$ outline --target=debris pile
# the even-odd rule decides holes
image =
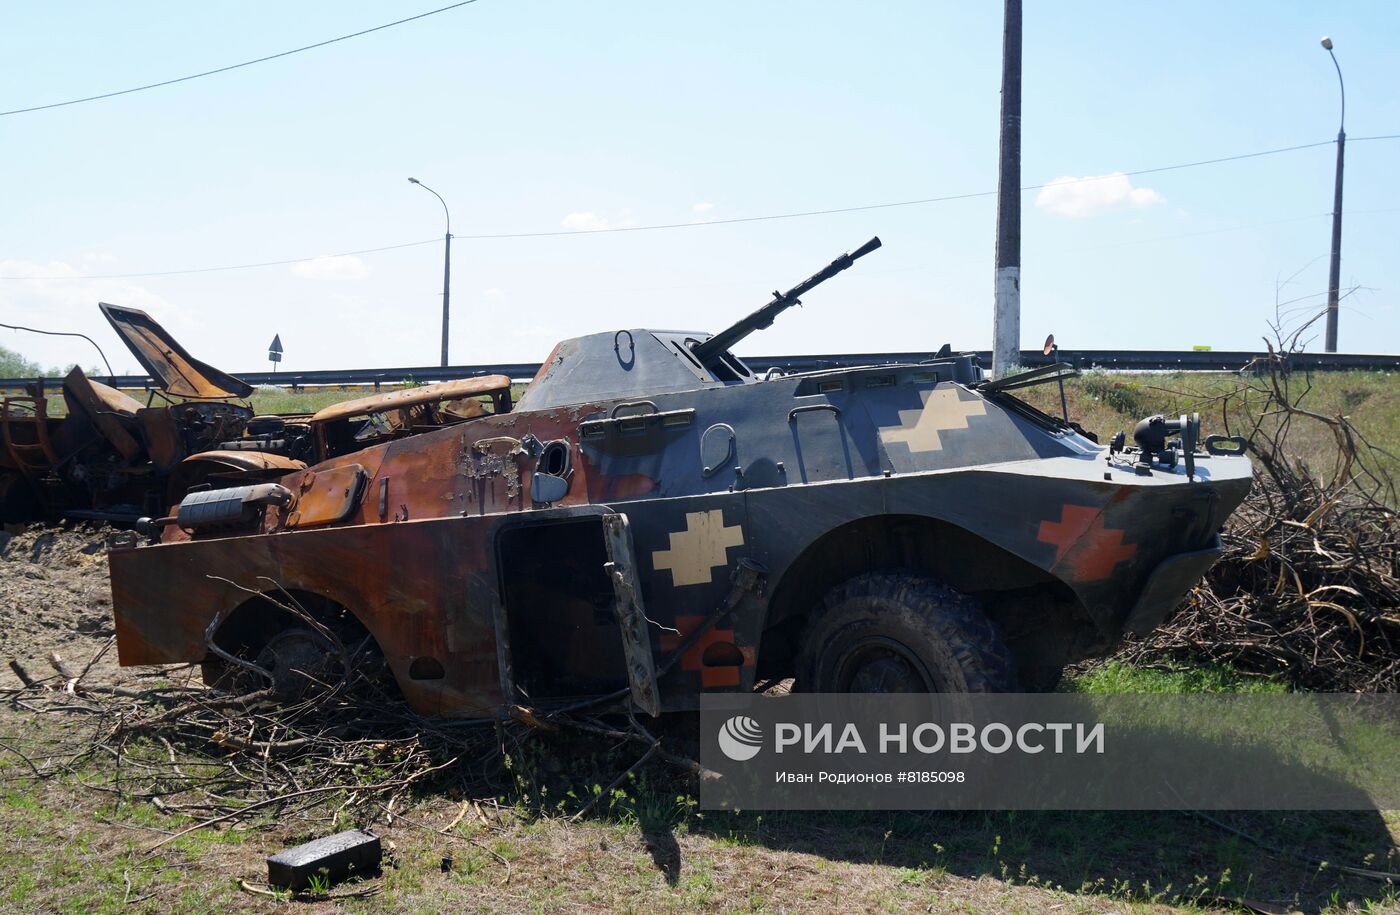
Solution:
[[[1241,672],[1278,677],[1296,688],[1326,691],[1394,691],[1400,688],[1400,526],[1394,484],[1383,471],[1379,454],[1344,416],[1327,416],[1303,408],[1307,379],[1284,374],[1277,361],[1266,375],[1241,384],[1234,395],[1246,401],[1256,422],[1249,432],[1250,454],[1256,465],[1255,487],[1222,533],[1224,555],[1177,613],[1147,639],[1130,643],[1115,658],[1142,666],[1206,661],[1229,664]],[[1311,467],[1288,449],[1289,433],[1295,423],[1322,423],[1336,442],[1331,468]]]

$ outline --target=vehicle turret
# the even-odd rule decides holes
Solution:
[[[569,339],[556,346],[519,402],[520,410],[536,410],[581,403],[605,401],[634,394],[659,394],[751,383],[760,379],[730,350],[754,331],[770,327],[778,314],[801,302],[799,297],[852,265],[858,259],[882,246],[877,236],[853,252],[839,256],[822,270],[785,292],[774,291],[772,301],[715,335],[703,332],[626,329]]]

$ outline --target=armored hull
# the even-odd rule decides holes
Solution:
[[[1218,531],[1249,490],[1252,469],[1244,454],[1197,453],[1189,440],[1178,447],[1184,462],[1102,445],[986,383],[970,356],[800,375],[759,377],[726,351],[721,362],[691,356],[710,336],[634,329],[561,343],[513,410],[398,438],[283,475],[277,499],[230,489],[225,511],[204,524],[178,506],[155,544],[120,544],[109,555],[121,663],[196,662],[210,658],[210,641],[233,653],[253,653],[286,622],[262,594],[287,593],[370,634],[410,703],[423,714],[491,719],[518,705],[547,707],[591,698],[632,704],[652,713],[696,708],[701,692],[748,691],[767,679],[794,677],[799,689],[1033,689],[1051,686],[1066,663],[1111,651],[1126,632],[1150,632],[1219,555]]]

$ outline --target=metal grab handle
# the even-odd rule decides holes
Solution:
[[[794,422],[797,415],[804,412],[825,411],[829,410],[838,418],[841,413],[840,408],[832,404],[812,404],[796,407],[789,411],[788,418],[789,423]]]
[[[660,413],[659,408],[655,402],[648,400],[639,400],[619,403],[614,406],[609,414],[609,418],[613,419],[617,418],[618,412],[623,409],[630,407],[647,406],[651,408],[651,413]],[[647,415],[645,414],[635,414],[638,415]]]
[[[1248,440],[1242,436],[1211,435],[1206,437],[1204,443],[1206,450],[1209,454],[1218,456],[1241,455],[1245,453],[1248,447]],[[1225,448],[1219,447],[1225,443],[1233,444],[1234,448]]]

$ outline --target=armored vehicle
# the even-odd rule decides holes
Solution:
[[[424,714],[486,720],[524,708],[630,705],[651,714],[696,708],[703,692],[742,692],[784,678],[809,691],[1012,691],[1050,688],[1068,662],[1109,652],[1127,632],[1148,633],[1183,597],[1220,553],[1218,531],[1250,486],[1251,468],[1240,444],[1213,437],[1200,450],[1198,417],[1149,418],[1107,446],[1016,397],[1018,388],[1062,376],[1064,365],[989,381],[971,356],[943,353],[926,361],[802,373],[758,372],[731,352],[736,343],[880,244],[875,238],[719,334],[625,328],[568,340],[556,346],[513,408],[376,440],[275,478],[244,482],[229,476],[179,496],[165,517],[148,521],[149,544],[131,535],[108,554],[121,663],[205,662],[205,679],[217,683],[243,667],[285,688],[328,663],[330,640],[374,647],[412,707]]]

